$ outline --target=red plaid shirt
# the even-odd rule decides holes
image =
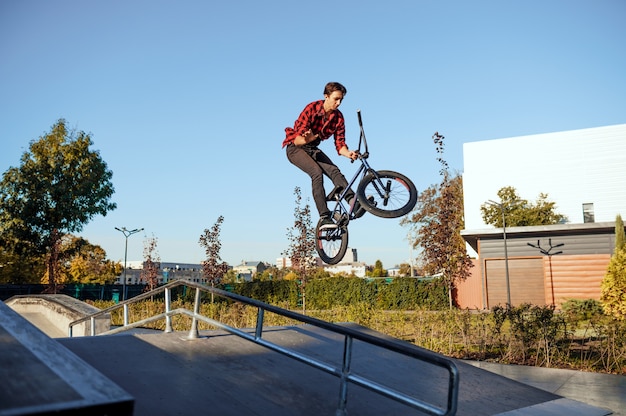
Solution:
[[[324,101],[320,100],[311,103],[306,106],[294,124],[293,128],[289,127],[285,128],[286,136],[282,144],[283,148],[294,141],[298,135],[303,135],[309,128],[313,133],[319,135],[320,140],[325,140],[334,135],[335,145],[337,152],[344,146],[346,146],[345,139],[345,121],[343,115],[339,110],[335,110],[326,116],[323,107]]]

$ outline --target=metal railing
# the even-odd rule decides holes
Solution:
[[[411,407],[432,415],[455,415],[457,410],[459,383],[459,375],[457,367],[451,360],[434,353],[406,343],[382,338],[347,327],[334,324],[219,289],[187,281],[177,280],[93,314],[69,323],[69,337],[72,337],[73,327],[88,320],[91,322],[91,336],[95,336],[95,318],[123,307],[123,325],[96,335],[109,335],[144,326],[149,323],[165,319],[165,332],[172,332],[172,315],[186,315],[192,318],[191,328],[187,338],[191,339],[199,338],[198,322],[202,321],[245,339],[340,378],[339,401],[336,416],[345,416],[348,394],[348,384],[352,383]],[[446,369],[448,373],[447,406],[443,408],[436,406],[365,377],[355,374],[351,368],[354,339]],[[266,311],[339,334],[344,337],[343,358],[340,366],[334,365],[286,348],[263,338],[263,327],[264,315]],[[254,334],[246,332],[200,314],[201,293],[203,291],[257,308],[256,324]],[[151,297],[164,291],[165,301],[165,312],[134,322],[129,322],[129,305]],[[171,309],[171,290],[179,286],[195,288],[194,310],[190,311],[184,308]]]

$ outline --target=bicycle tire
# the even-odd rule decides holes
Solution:
[[[320,230],[321,219],[316,226],[316,237],[315,248],[320,258],[324,263],[332,265],[339,263],[343,259],[348,247],[348,230],[346,226],[343,226],[331,229],[324,229]]]
[[[418,193],[416,188],[412,181],[404,175],[393,171],[383,170],[379,171],[371,171],[366,174],[360,182],[357,191],[357,197],[359,202],[364,209],[374,215],[385,218],[395,218],[400,217],[408,213],[413,209],[417,202]]]

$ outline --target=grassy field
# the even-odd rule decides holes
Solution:
[[[376,310],[365,304],[359,304],[318,311],[306,311],[307,315],[331,322],[353,322],[394,337],[451,357],[504,363],[569,369],[618,374],[626,374],[626,322],[616,320],[606,316],[593,304],[578,302],[558,312],[549,307],[523,305],[513,308],[495,308],[487,313],[465,310],[429,311],[414,310],[394,311]],[[255,326],[257,309],[237,304],[204,302],[201,308],[201,314],[238,328],[250,328]],[[129,312],[130,323],[164,312],[164,304],[160,301],[146,301],[131,305]],[[281,326],[299,324],[278,315],[265,313],[264,326]],[[174,329],[181,331],[190,330],[191,319],[185,316],[175,316],[172,322]],[[193,311],[193,304],[178,301],[173,303],[172,309],[182,307]],[[121,325],[123,321],[121,310],[112,315],[113,325]],[[113,302],[94,302],[95,307],[103,308],[113,306]],[[150,326],[155,329],[165,329],[165,321],[159,321]],[[201,321],[198,329],[213,329]]]

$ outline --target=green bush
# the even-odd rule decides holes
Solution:
[[[310,280],[307,284],[305,290],[307,309],[321,310],[361,303],[375,309],[392,310],[422,309],[433,310],[444,309],[448,307],[447,292],[442,282],[438,280],[424,282],[409,278],[385,279],[372,279],[368,280],[355,277],[331,277]],[[288,305],[289,308],[296,308],[300,306],[301,289],[296,281],[284,280],[256,281],[223,285],[224,289],[240,295],[272,304]],[[181,294],[182,299],[193,302],[193,291]]]
[[[422,282],[412,278],[382,279],[373,279],[367,280],[354,277],[349,278],[341,277],[312,280],[307,286],[307,303],[311,309],[328,309],[340,306],[348,306],[357,303],[363,303],[368,305],[372,308],[387,310],[427,309],[432,310],[447,308],[447,292],[444,285],[439,281]]]
[[[282,280],[272,280],[270,281],[258,281],[230,284],[226,289],[243,296],[271,304],[285,304],[292,308],[296,308],[298,303],[298,285],[296,281]]]
[[[601,302],[593,299],[569,299],[561,305],[562,311],[568,315],[571,320],[579,321],[588,320],[594,317],[603,315],[603,308]]]

